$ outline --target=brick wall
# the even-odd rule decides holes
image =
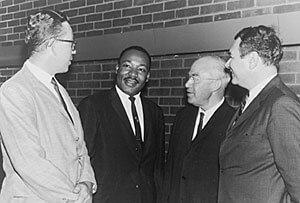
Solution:
[[[149,29],[154,29],[198,23],[207,23],[215,21],[230,20],[230,19],[252,17],[252,16],[300,11],[300,0],[34,0],[0,0],[0,46],[10,46],[22,44],[24,36],[23,32],[26,21],[26,16],[40,9],[48,8],[61,10],[67,13],[70,19],[76,38],[95,36]]]
[[[0,46],[11,46],[23,44],[23,33],[27,15],[43,8],[52,8],[64,11],[70,16],[76,39],[98,35],[103,35],[147,29],[162,29],[166,27],[198,23],[209,23],[215,21],[228,20],[236,18],[248,18],[253,16],[277,13],[300,12],[300,0],[179,0],[175,1],[157,0],[75,0],[39,0],[35,1],[23,0],[1,0],[0,5]],[[170,134],[170,127],[175,114],[179,108],[185,105],[185,93],[184,88],[185,76],[193,61],[198,57],[208,53],[199,53],[176,55],[169,55],[167,56],[154,56],[151,72],[151,79],[143,93],[161,106],[164,110],[166,123],[166,134]],[[114,72],[116,61],[108,59],[100,61],[79,62],[73,63],[68,73],[59,76],[60,80],[68,90],[75,104],[79,103],[81,99],[102,89],[109,89],[113,84],[115,76]],[[280,74],[283,80],[300,96],[300,72],[299,68],[300,60],[300,46],[285,47],[284,58],[281,64],[281,70]],[[20,67],[8,67],[0,65],[0,84],[17,72]],[[239,93],[238,88],[230,87],[228,98],[233,105],[233,97]],[[208,54],[220,55],[225,58],[226,54],[222,52]]]

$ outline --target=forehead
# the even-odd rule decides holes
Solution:
[[[193,63],[189,72],[191,74],[205,75],[209,75],[211,71],[210,64],[211,62],[205,59],[199,60]]]
[[[230,47],[230,52],[232,55],[239,54],[240,54],[240,51],[239,51],[241,39],[239,38],[237,38],[234,42],[231,48]]]
[[[69,40],[72,40],[73,38],[73,34],[72,29],[69,23],[65,21],[65,22],[62,23],[62,34],[61,36]]]
[[[122,55],[122,57],[120,59],[121,62],[127,61],[134,62],[146,65],[148,66],[149,65],[149,61],[148,57],[145,53],[138,50],[132,49],[127,51]]]

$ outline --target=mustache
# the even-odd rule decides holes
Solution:
[[[123,79],[125,80],[129,80],[127,79],[133,80],[137,83],[139,83],[138,79],[135,77],[128,76]]]

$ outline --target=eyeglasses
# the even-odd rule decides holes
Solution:
[[[194,83],[198,83],[204,80],[218,80],[221,78],[204,78],[197,74],[190,74],[192,75],[187,75],[186,77],[186,81],[190,81],[190,80]]]
[[[55,39],[58,41],[70,43],[72,43],[71,47],[73,55],[74,54],[76,53],[76,43],[78,43],[74,40],[69,40],[59,39]]]

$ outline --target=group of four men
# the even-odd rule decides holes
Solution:
[[[282,56],[281,44],[273,29],[265,26],[250,27],[244,29],[236,35],[234,43],[230,50],[230,58],[226,63],[217,56],[202,57],[193,63],[185,86],[189,105],[178,112],[172,131],[166,165],[164,161],[165,146],[163,112],[155,103],[141,96],[141,91],[150,77],[151,58],[146,50],[138,46],[130,47],[121,52],[116,68],[116,84],[111,90],[98,93],[83,99],[77,109],[73,104],[67,92],[54,77],[56,73],[66,72],[76,51],[72,30],[67,17],[59,11],[45,10],[32,15],[28,19],[25,40],[29,44],[30,56],[20,71],[2,85],[0,91],[0,128],[2,136],[1,148],[3,155],[3,166],[6,176],[3,182],[0,197],[0,202],[106,202],[118,203],[147,202],[184,202],[220,202],[224,203],[241,202],[269,203],[280,202],[300,202],[300,135],[300,104],[298,98],[283,84],[278,76],[279,62]],[[246,102],[236,111],[226,103],[224,92],[232,76],[232,82],[249,90]]]

